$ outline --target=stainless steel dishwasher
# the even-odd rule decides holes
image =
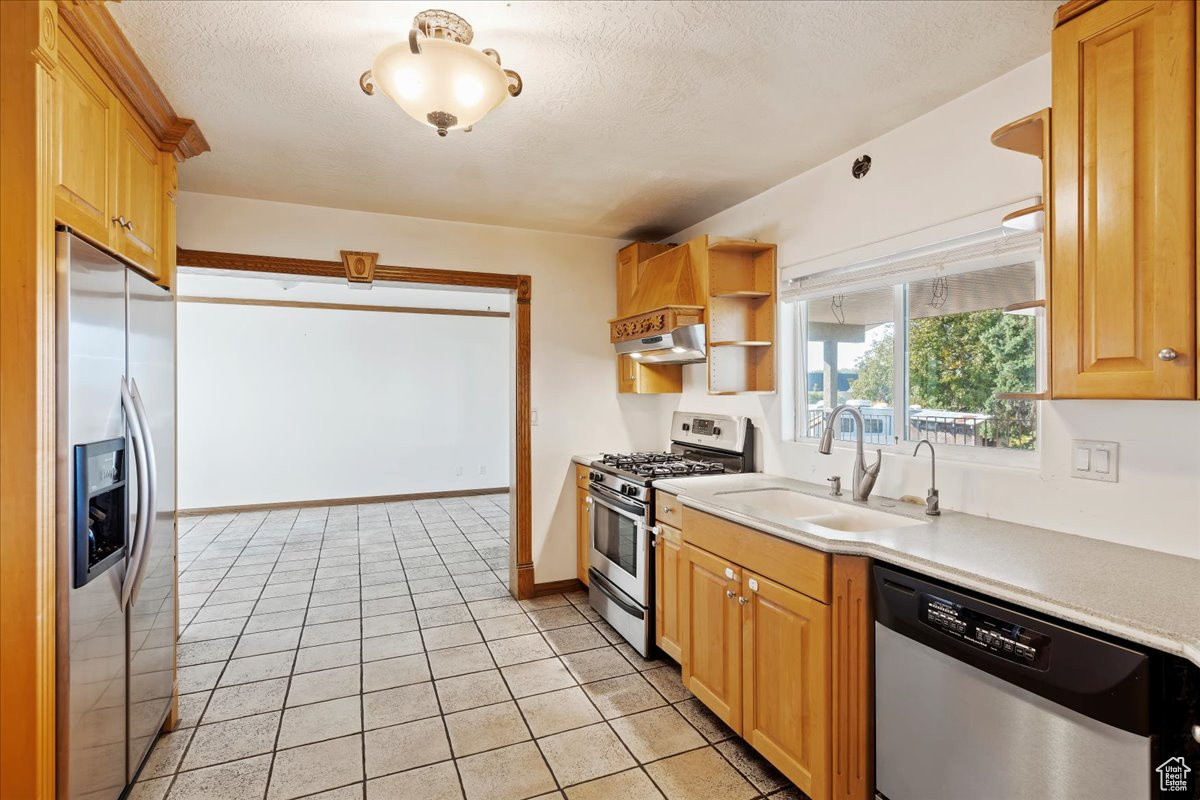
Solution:
[[[878,796],[892,800],[1140,800],[1159,797],[1151,721],[1151,665],[1149,653],[883,565],[876,565],[876,781]],[[1188,789],[1165,797],[1192,797]]]

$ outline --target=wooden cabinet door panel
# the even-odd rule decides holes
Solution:
[[[159,250],[161,245],[162,177],[159,152],[153,140],[129,112],[124,112],[118,141],[117,212],[126,220],[126,225],[116,228],[118,237],[118,251],[156,277],[159,271]]]
[[[742,701],[741,610],[736,600],[741,584],[740,567],[685,543],[682,550],[684,557],[684,602],[683,635],[684,657],[682,661],[683,682],[694,695],[736,732],[740,733],[742,722]]]
[[[1053,36],[1053,103],[1055,124],[1052,162],[1053,208],[1051,336],[1053,352],[1052,396],[1066,398],[1190,398],[1195,396],[1196,305],[1194,245],[1195,67],[1194,4],[1158,0],[1103,4],[1055,29]],[[1180,355],[1172,361],[1158,358],[1161,349],[1172,348]]]
[[[680,581],[682,534],[676,529],[660,524],[657,538],[655,558],[656,568],[656,622],[656,643],[662,651],[677,662],[682,660],[682,650],[680,632]]]
[[[576,491],[577,505],[577,577],[586,587],[589,583],[588,574],[590,560],[590,528],[591,506],[587,489],[577,487]]]
[[[829,649],[830,607],[761,576],[746,572],[741,591],[747,602],[743,608],[743,737],[814,800],[823,800],[829,796],[830,719],[829,670]]]
[[[115,136],[121,110],[118,100],[67,36],[60,36],[61,69],[55,82],[57,123],[59,132],[54,168],[56,217],[82,235],[102,245],[107,245],[111,240],[113,191],[115,176]]]

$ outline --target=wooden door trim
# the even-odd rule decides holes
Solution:
[[[536,591],[532,558],[531,491],[531,277],[523,274],[495,273],[381,265],[375,267],[374,280],[429,285],[507,290],[513,292],[517,302],[511,320],[515,350],[514,369],[515,402],[512,482],[510,490],[514,501],[512,530],[513,538],[510,549],[510,592],[518,599],[532,598]],[[346,279],[342,260],[323,260],[215,252],[177,248],[177,266],[197,268]]]

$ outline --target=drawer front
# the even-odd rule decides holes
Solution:
[[[576,477],[576,483],[578,488],[588,489],[589,483],[590,467],[575,463]]]
[[[685,542],[745,567],[784,586],[823,603],[830,602],[830,573],[831,555],[757,531],[693,509],[686,509],[682,529]]]
[[[682,505],[676,496],[660,490],[656,492],[656,520],[678,528],[682,524]]]

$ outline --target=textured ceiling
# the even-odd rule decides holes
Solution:
[[[379,50],[405,36],[413,15],[431,2],[262,2],[130,0],[108,6],[180,114],[198,119],[213,151],[189,161],[181,172],[182,188],[200,192],[605,236],[666,235],[705,218],[930,110],[1048,51],[1054,0],[987,2],[446,2],[432,3],[464,15],[475,28],[475,47],[496,49],[525,79],[524,93],[491,113],[469,134],[454,132],[444,139],[409,118],[384,95],[364,96],[356,82]]]

